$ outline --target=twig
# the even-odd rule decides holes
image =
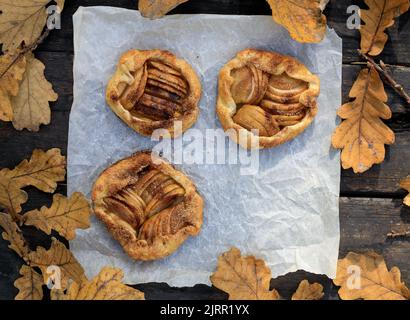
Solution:
[[[397,232],[393,230],[391,232],[387,234],[387,237],[392,239],[401,238],[405,238],[410,237],[410,229],[409,231]]]
[[[39,38],[31,44],[27,46],[23,46],[14,57],[11,62],[4,71],[0,74],[0,78],[1,78],[9,71],[12,66],[26,54],[35,50],[44,40],[49,34],[51,30],[47,28]]]
[[[383,61],[380,61],[380,65],[375,62],[372,58],[358,50],[360,56],[361,56],[372,66],[381,74],[387,83],[388,84],[405,100],[408,105],[410,105],[410,95],[405,91],[404,87],[395,80],[390,73],[387,68]]]

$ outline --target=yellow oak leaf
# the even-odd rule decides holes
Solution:
[[[32,225],[50,235],[53,228],[55,230],[61,235],[68,240],[71,240],[75,238],[75,229],[79,228],[84,229],[89,228],[90,224],[89,217],[90,219],[91,209],[89,203],[81,193],[75,192],[69,199],[59,194],[55,194],[53,197],[53,202],[50,208],[44,206],[39,210],[33,210],[28,212],[23,216],[23,220],[26,225]]]
[[[337,128],[334,133],[332,139],[332,143],[335,148],[343,149],[341,156],[342,165],[344,169],[353,168],[355,173],[363,173],[374,165],[383,162],[385,155],[385,144],[394,144],[395,138],[394,132],[380,119],[390,119],[392,115],[390,108],[386,105],[387,99],[383,84],[377,71],[372,67],[361,70],[361,71],[350,92],[349,97],[354,99],[354,100],[341,106],[337,114],[344,120]]]
[[[368,10],[361,9],[361,18],[364,23],[360,28],[361,38],[361,50],[363,53],[375,56],[379,55],[383,50],[389,36],[385,33],[386,29],[394,25],[394,19],[398,17],[409,10],[410,4],[409,0],[365,0],[365,2],[369,8]]]
[[[17,95],[19,91],[21,81],[26,68],[26,60],[24,56],[14,56],[10,54],[7,54],[0,56],[0,120],[5,121],[12,121],[13,113],[11,102],[11,97]]]
[[[60,9],[61,10],[65,9],[64,8],[65,2],[65,0],[55,0],[55,1],[57,5]]]
[[[401,188],[405,189],[410,193],[410,180],[410,176],[408,176],[400,182],[400,184]],[[405,205],[410,206],[410,194],[409,194],[405,197],[404,202]]]
[[[0,44],[3,44],[3,51],[14,51],[21,46],[22,43],[28,46],[34,43],[40,36],[46,23],[47,17],[46,7],[51,0],[17,0],[0,0],[0,9],[2,13],[0,16]]]
[[[400,270],[394,266],[389,272],[383,257],[373,252],[369,252],[364,254],[357,254],[350,251],[346,257],[338,261],[337,274],[334,280],[335,285],[340,286],[339,293],[340,298],[344,300],[354,300],[358,299],[373,300],[405,300],[410,298],[409,294],[409,290],[401,280]]]
[[[57,187],[57,182],[64,180],[66,171],[65,170],[66,161],[64,156],[61,155],[61,150],[54,148],[45,152],[39,149],[35,149],[29,161],[24,160],[12,170],[8,169],[4,169],[0,170],[0,206],[6,209],[9,213],[14,214],[21,212],[21,205],[27,201],[27,194],[21,189],[27,186],[33,186],[42,191],[47,192],[54,192]]]
[[[326,32],[326,16],[321,12],[325,4],[322,0],[302,0],[298,1],[288,0],[267,0],[272,10],[272,14],[274,21],[287,29],[294,40],[304,43],[317,43],[324,39]]]
[[[4,231],[2,232],[2,236],[6,241],[10,242],[9,248],[16,252],[21,258],[26,259],[29,253],[29,250],[25,240],[20,229],[16,223],[12,219],[10,215],[4,213],[0,213],[0,226]]]
[[[330,0],[320,0],[320,7],[322,11],[324,11],[326,7]]]
[[[139,0],[138,5],[138,9],[142,16],[152,19],[156,19],[162,17],[167,13],[179,5],[189,0]]]
[[[296,291],[292,296],[292,300],[321,300],[324,294],[323,291],[323,287],[321,284],[317,283],[309,284],[308,280],[304,280],[302,281],[301,281]]]
[[[16,97],[12,97],[13,115],[13,127],[18,130],[27,129],[30,131],[38,131],[41,124],[50,124],[51,114],[49,104],[50,101],[57,101],[58,95],[54,91],[51,84],[47,81],[44,75],[44,71],[45,67],[43,63],[34,57],[33,53],[28,53],[26,56],[27,62],[26,71],[20,86],[20,90]]]
[[[21,188],[27,186],[33,186],[42,191],[47,192],[54,192],[57,187],[57,182],[64,181],[66,172],[65,167],[66,164],[65,157],[61,155],[60,149],[56,148],[52,148],[45,152],[40,149],[35,149],[32,154],[30,160],[24,160],[12,170],[12,180]]]
[[[20,270],[21,277],[14,282],[14,286],[19,289],[19,293],[16,295],[15,300],[41,300],[43,297],[43,292],[42,288],[43,284],[43,277],[32,268],[26,265],[23,265]]]
[[[51,247],[47,250],[42,247],[37,247],[36,251],[32,251],[29,255],[30,265],[33,267],[39,267],[42,273],[45,283],[49,284],[52,279],[59,282],[54,284],[64,289],[67,288],[70,280],[79,283],[81,283],[84,277],[84,271],[82,267],[72,254],[71,251],[66,248],[64,244],[53,238]]]
[[[0,207],[3,208],[15,218],[19,218],[16,214],[22,211],[21,205],[25,203],[28,198],[27,193],[14,183],[13,182],[12,178],[9,177],[10,171],[6,171],[9,169],[0,170]]]
[[[61,290],[51,290],[51,300],[143,300],[145,294],[136,289],[129,287],[122,283],[123,273],[120,269],[106,267],[101,270],[99,274],[90,281],[86,279],[79,283],[72,283],[65,293]]]
[[[280,297],[278,293],[275,289],[269,291],[271,276],[271,272],[263,260],[257,259],[253,256],[242,257],[238,248],[231,248],[231,250],[222,254],[218,259],[218,266],[216,271],[210,278],[213,285],[229,294],[229,300],[278,300]]]

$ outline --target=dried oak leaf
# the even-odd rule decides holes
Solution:
[[[309,284],[308,280],[304,280],[302,281],[301,281],[296,291],[292,296],[292,300],[321,300],[324,294],[323,291],[323,287],[321,284],[317,283]]]
[[[25,224],[34,226],[39,229],[48,234],[51,234],[52,229],[56,230],[61,235],[68,240],[71,240],[75,238],[75,229],[79,228],[82,229],[87,229],[91,225],[89,220],[91,212],[90,205],[84,196],[80,192],[75,192],[69,199],[59,194],[55,194],[53,197],[53,202],[50,208],[44,206],[39,210],[33,210],[26,213],[23,218]]]
[[[267,0],[272,10],[272,14],[274,21],[287,29],[294,40],[305,43],[317,43],[324,39],[326,32],[326,17],[322,12],[322,7],[326,4],[319,0],[302,0],[298,1],[288,0]]]
[[[369,252],[364,254],[357,254],[350,251],[345,258],[338,261],[337,272],[336,278],[333,280],[336,286],[341,286],[338,293],[341,299],[346,300],[354,300],[358,299],[373,300],[403,300],[410,299],[409,290],[401,280],[400,270],[394,266],[389,272],[383,257],[373,252]]]
[[[49,105],[49,101],[57,101],[58,95],[54,91],[51,84],[45,79],[44,72],[45,67],[43,63],[34,57],[33,53],[28,53],[26,56],[27,62],[26,71],[20,86],[20,90],[16,97],[12,97],[13,115],[13,127],[18,130],[27,129],[30,131],[38,131],[41,124],[50,124],[51,113]]]
[[[2,12],[0,15],[0,44],[3,44],[3,51],[14,51],[21,46],[22,42],[26,46],[33,44],[40,36],[46,23],[48,14],[46,8],[51,1],[52,0],[17,0],[0,0],[0,11]]]
[[[335,148],[343,149],[341,156],[342,165],[344,169],[353,168],[355,173],[362,173],[372,167],[372,165],[381,163],[385,157],[385,144],[393,144],[395,140],[394,132],[380,119],[390,119],[392,115],[390,108],[386,105],[387,99],[383,84],[377,71],[372,67],[361,70],[361,71],[350,92],[349,97],[356,99],[345,104],[338,109],[338,116],[345,120],[338,126],[333,135],[332,139],[332,143]]]
[[[60,9],[61,10],[65,9],[64,8],[65,2],[65,0],[55,0],[55,1],[57,5]]]
[[[400,182],[400,187],[407,190],[410,194],[410,177],[410,176],[408,176]],[[404,202],[405,205],[410,206],[410,195],[408,195],[405,197]]]
[[[61,290],[51,290],[51,300],[143,300],[145,294],[136,289],[129,287],[122,283],[123,273],[120,269],[106,267],[101,270],[99,274],[90,281],[85,279],[80,283],[72,283],[65,293]]]
[[[0,213],[0,226],[4,231],[2,232],[2,236],[5,240],[10,242],[9,248],[16,252],[23,259],[28,257],[29,251],[27,244],[18,225],[13,221],[10,215],[4,213]]]
[[[218,259],[218,266],[216,271],[210,278],[213,285],[229,294],[229,300],[278,300],[280,297],[278,293],[275,289],[269,291],[271,276],[271,272],[263,260],[257,259],[253,256],[242,257],[238,248],[231,248],[230,251],[223,253]]]
[[[156,19],[162,17],[167,13],[179,5],[189,0],[139,0],[138,6],[138,10],[139,10],[142,16],[152,19]]]
[[[37,247],[36,251],[32,251],[29,255],[30,265],[33,267],[39,267],[42,273],[44,279],[44,283],[49,283],[50,278],[53,274],[48,267],[58,267],[61,273],[61,288],[63,289],[67,288],[70,280],[79,283],[83,282],[84,275],[84,271],[82,267],[72,254],[71,251],[66,248],[64,244],[53,238],[52,240],[52,244],[49,251],[42,247]]]
[[[8,169],[0,170],[0,208],[4,208],[8,212],[16,218],[16,214],[22,211],[21,205],[26,202],[28,197],[26,192],[21,189],[21,188],[14,184],[12,178],[8,177],[10,172],[6,171]]]
[[[61,155],[60,149],[54,148],[45,152],[39,149],[35,149],[29,161],[24,160],[12,170],[8,169],[4,169],[0,170],[0,207],[4,208],[11,213],[17,213],[21,212],[21,205],[27,201],[27,194],[21,189],[27,186],[33,186],[42,191],[47,192],[54,192],[57,187],[57,182],[64,180],[66,171],[65,166],[66,162],[65,157]]]
[[[320,0],[320,7],[322,11],[324,11],[326,7],[330,0]]]
[[[361,26],[360,30],[361,36],[361,50],[363,53],[375,56],[379,55],[383,50],[388,39],[388,35],[385,32],[387,28],[391,27],[394,23],[394,19],[398,17],[409,9],[410,5],[409,0],[365,0],[365,2],[368,6],[370,10],[361,10],[361,18],[365,24]]]
[[[23,75],[26,69],[26,61],[25,57],[17,57],[14,55],[8,54],[0,56],[0,120],[5,121],[12,121],[13,115],[13,111],[11,103],[11,97],[17,95],[19,91],[20,85],[21,80],[23,79]]]
[[[14,282],[14,286],[19,289],[19,293],[16,295],[15,300],[41,300],[43,297],[43,292],[42,288],[43,284],[43,277],[32,268],[26,265],[23,265],[20,270],[21,277]]]

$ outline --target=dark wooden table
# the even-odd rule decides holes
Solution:
[[[383,255],[390,267],[396,265],[401,269],[404,281],[410,286],[410,243],[407,239],[388,240],[386,234],[393,229],[410,229],[410,209],[403,206],[401,202],[406,193],[399,188],[399,180],[410,173],[410,107],[406,107],[401,99],[390,88],[386,88],[389,95],[389,104],[393,111],[393,118],[386,123],[396,132],[396,143],[388,148],[385,162],[360,175],[356,175],[350,170],[342,171],[340,202],[341,237],[340,256],[344,256],[348,251],[363,252],[367,250],[373,250]],[[54,147],[61,148],[66,155],[69,113],[72,103],[73,78],[72,74],[73,56],[73,37],[72,16],[79,6],[106,5],[135,9],[137,0],[68,0],[62,16],[62,29],[53,32],[37,50],[35,55],[46,64],[46,76],[60,96],[58,101],[52,104],[52,120],[50,125],[41,127],[39,133],[18,132],[8,123],[0,123],[0,167],[14,167],[23,159],[28,158],[34,148],[48,149]],[[343,100],[348,101],[348,92],[361,67],[357,63],[361,61],[356,52],[359,45],[358,31],[347,29],[346,24],[347,17],[346,8],[354,2],[347,0],[332,0],[326,11],[329,23],[343,39]],[[394,77],[410,91],[410,12],[400,18],[396,24],[389,32],[389,40],[381,57],[385,63],[390,64]],[[177,8],[173,13],[208,13],[250,15],[269,15],[271,10],[265,0],[192,0]],[[198,285],[192,288],[172,288],[164,284],[149,284],[136,285],[145,292],[148,299],[217,299],[226,298],[225,294],[216,289],[203,285]],[[0,239],[0,299],[13,299],[17,292],[13,285],[22,262],[19,257],[7,248],[7,242]],[[306,278],[312,281],[318,281],[324,285],[327,299],[337,299],[337,289],[327,277],[300,271],[272,280],[272,284],[284,298],[289,298],[301,280]],[[50,204],[52,196],[29,188],[29,201],[24,207],[24,211]],[[37,245],[47,245],[49,238],[31,227],[25,227],[23,231],[33,247]],[[66,186],[63,182],[56,192],[66,194]]]

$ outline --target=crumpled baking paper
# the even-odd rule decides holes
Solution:
[[[126,283],[166,282],[172,286],[191,286],[198,283],[210,284],[209,276],[217,267],[217,256],[236,245],[245,255],[254,255],[265,260],[271,269],[273,278],[299,269],[335,277],[339,242],[339,212],[338,208],[340,176],[339,153],[331,148],[331,135],[337,124],[336,110],[341,100],[342,42],[333,30],[328,30],[326,39],[319,44],[300,44],[290,39],[288,32],[265,16],[185,15],[175,15],[152,21],[141,17],[137,11],[106,7],[81,7],[74,16],[74,102],[70,114],[68,153],[68,192],[81,191],[89,197],[93,183],[101,171],[114,162],[139,150],[151,148],[158,143],[134,132],[113,113],[105,102],[105,88],[116,67],[120,55],[128,49],[167,49],[188,61],[199,75],[203,86],[203,94],[200,104],[201,113],[194,129],[221,128],[215,113],[218,71],[239,51],[249,47],[276,51],[296,57],[321,78],[321,93],[319,99],[319,112],[313,124],[301,135],[289,143],[274,149],[259,151],[259,172],[255,175],[241,175],[241,165],[178,165],[194,182],[205,201],[204,222],[200,235],[189,239],[171,256],[160,261],[138,262],[128,258],[100,221],[93,217],[90,229],[78,231],[77,239],[70,242],[72,251],[85,269],[87,276],[92,277],[106,264],[124,269]]]

